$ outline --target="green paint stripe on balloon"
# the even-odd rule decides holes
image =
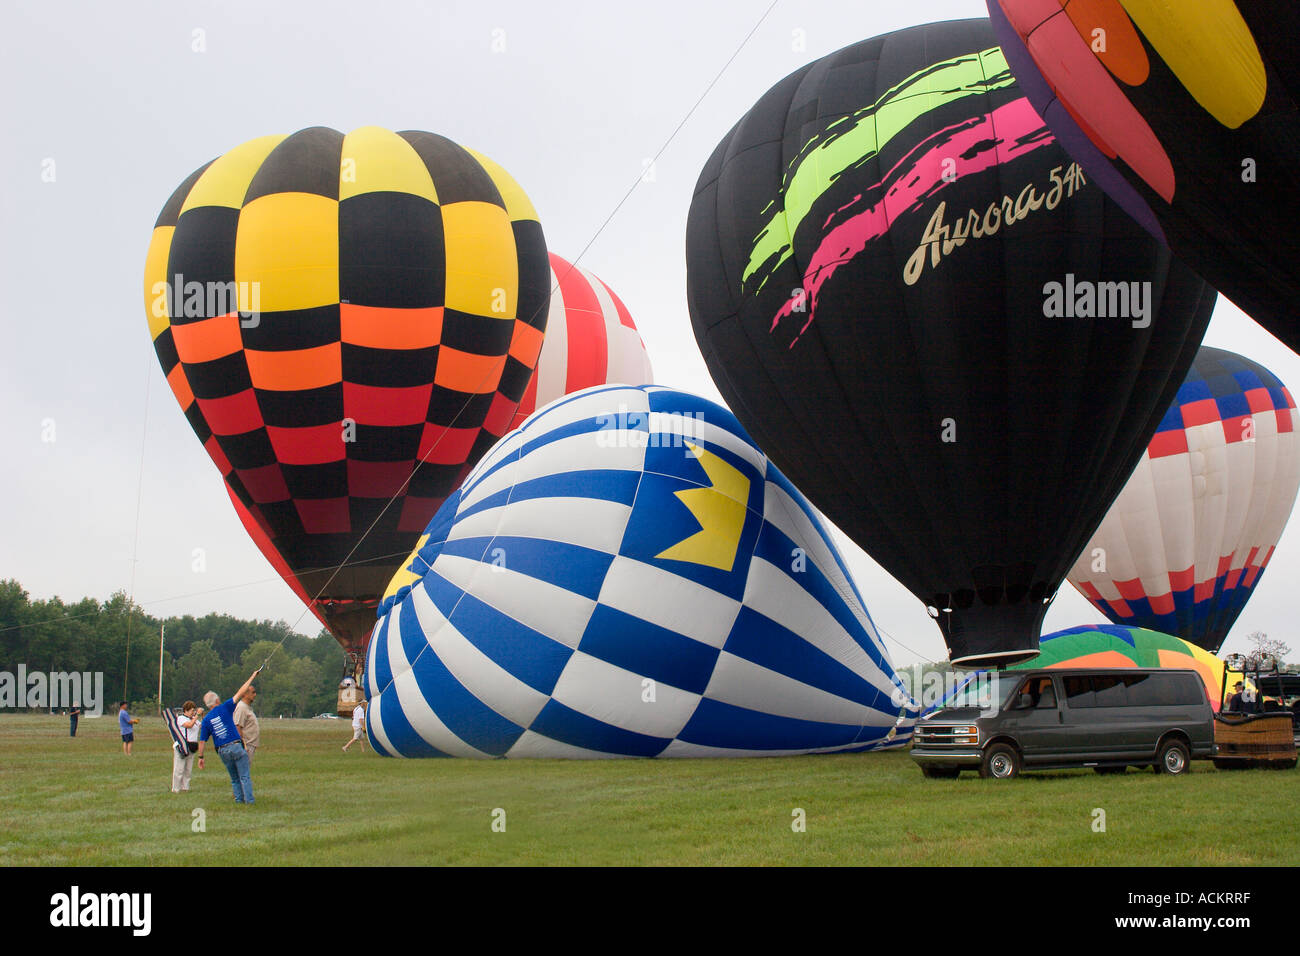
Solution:
[[[1088,655],[1109,651],[1114,651],[1134,660],[1140,651],[1122,639],[1103,631],[1091,630],[1053,639],[1040,644],[1040,656],[1012,667],[1019,670],[1050,667]]]
[[[1145,629],[1135,629],[1130,632],[1133,644],[1107,632],[1092,630],[1050,640],[1041,645],[1041,652],[1038,657],[1008,669],[1021,670],[1048,667],[1089,655],[1112,650],[1130,659],[1135,667],[1163,667],[1158,651],[1165,650],[1189,657],[1194,656],[1188,644],[1177,637]]]
[[[1085,655],[1108,651],[1116,651],[1127,657],[1133,657],[1134,648],[1121,639],[1102,631],[1087,631],[1066,637],[1056,638],[1040,645],[1040,656],[1017,666],[1019,670],[1053,666]]]
[[[1142,651],[1143,659],[1139,662],[1139,666],[1162,667],[1159,655],[1159,650],[1165,650],[1195,659],[1192,645],[1177,637],[1149,629],[1141,629],[1133,632],[1135,642]]]
[[[966,97],[1014,85],[1014,81],[1000,47],[993,48],[929,66],[896,85],[872,105],[838,121],[804,145],[792,163],[784,190],[784,208],[778,208],[757,235],[742,282],[747,282],[762,267],[766,273],[755,292],[762,288],[768,276],[791,255],[791,236],[823,192],[849,168],[871,158],[907,126],[925,113]]]

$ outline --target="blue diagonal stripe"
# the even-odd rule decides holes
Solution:
[[[615,502],[631,506],[635,499],[641,476],[641,471],[592,469],[547,475],[521,482],[488,496],[463,510],[456,518],[460,520],[489,509],[501,507],[516,501],[547,498],[570,498],[593,499]]]
[[[500,548],[502,560],[510,571],[529,576],[596,601],[614,555],[568,543],[531,538],[508,536],[459,538],[446,543],[445,553],[491,564],[494,549]],[[435,576],[431,572],[425,580]]]
[[[543,708],[529,729],[536,733],[570,745],[598,752],[636,757],[654,757],[664,750],[671,740],[628,731],[605,723],[583,714],[552,699]]]
[[[565,666],[572,655],[572,649],[521,623],[470,594],[466,594],[456,605],[450,620],[459,632],[501,668],[539,692],[547,695],[551,694]]]
[[[373,661],[373,666],[366,669],[363,682],[367,697],[374,696],[389,686],[393,678],[387,645],[388,634],[392,618],[387,612],[381,619],[379,627],[371,638],[374,653],[370,655]]]
[[[893,705],[889,695],[885,694],[844,665],[791,631],[749,607],[744,607],[739,614],[723,649],[729,653],[806,684],[885,713],[894,714],[900,709]]]
[[[754,557],[761,557],[782,571],[788,583],[805,591],[824,607],[884,673],[893,673],[892,665],[886,661],[880,647],[874,642],[835,588],[812,561],[805,561],[800,572],[791,571],[794,542],[774,525],[764,521]]]
[[[523,732],[522,728],[497,713],[476,697],[454,677],[431,648],[415,662],[413,670],[417,685],[427,704],[450,731],[468,744],[484,752],[495,755],[503,755],[516,741]]]
[[[443,757],[450,756],[435,748],[422,738],[413,728],[403,712],[398,695],[394,690],[380,695],[380,717],[385,733],[391,744],[398,754],[408,757]],[[367,735],[374,745],[374,738],[367,729]]]
[[[599,659],[642,676],[695,693],[703,693],[711,677],[719,651],[715,648],[616,609],[597,604],[579,645],[579,650]]]
[[[882,736],[888,729],[869,728],[870,733],[864,735],[865,728],[855,725],[833,724],[772,715],[705,698],[701,700],[692,717],[677,737],[684,742],[710,747],[747,750],[807,750],[861,743],[873,736]]]

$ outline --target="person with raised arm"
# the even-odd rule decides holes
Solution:
[[[200,726],[198,750],[199,769],[204,770],[204,750],[207,741],[210,737],[230,775],[235,803],[254,804],[254,799],[250,773],[250,761],[234,719],[234,712],[237,702],[241,700],[262,669],[258,668],[229,700],[222,702],[216,692],[210,691],[203,698],[209,709]]]

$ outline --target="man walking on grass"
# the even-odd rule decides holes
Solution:
[[[363,753],[365,749],[365,728],[364,724],[365,714],[365,702],[359,702],[355,705],[352,715],[352,724],[353,736],[351,740],[341,748],[346,753],[351,745],[359,741]]]

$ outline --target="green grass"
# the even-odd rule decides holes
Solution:
[[[81,722],[77,739],[68,738],[66,718],[4,715],[0,725],[0,865],[410,865],[437,864],[938,865],[955,864],[1256,866],[1300,863],[1300,833],[1292,825],[1298,774],[1294,771],[1216,772],[1208,762],[1196,762],[1190,775],[1171,779],[1143,770],[1106,778],[1088,771],[1032,773],[1012,781],[985,781],[969,773],[954,781],[925,780],[905,753],[767,759],[646,761],[404,761],[339,750],[351,733],[348,721],[263,719],[263,747],[254,764],[255,806],[236,806],[221,760],[211,758],[187,795],[170,794],[170,742],[160,718],[145,716],[137,727],[135,754],[123,756],[113,715]],[[806,833],[791,830],[794,807],[806,812]],[[506,832],[492,832],[493,809],[505,809]],[[1106,811],[1106,833],[1093,832],[1093,808]],[[196,808],[205,811],[205,833],[191,830]]]

